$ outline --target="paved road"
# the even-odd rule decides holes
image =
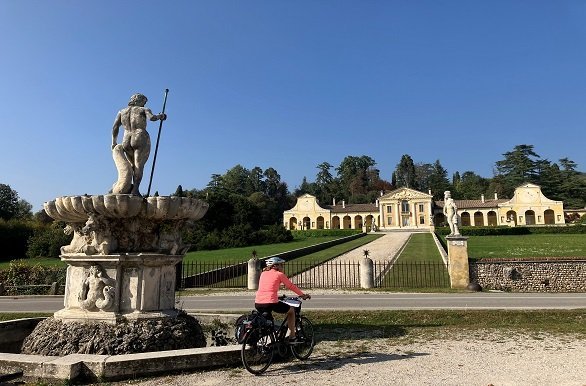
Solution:
[[[316,293],[311,300],[304,302],[304,310],[383,310],[448,309],[572,309],[581,308],[586,309],[586,294],[580,293],[551,294],[489,293],[428,294],[388,293],[334,293],[322,294]],[[178,307],[190,312],[235,311],[245,311],[251,309],[253,305],[253,293],[239,293],[234,295],[214,295],[186,296],[178,297]],[[0,297],[0,312],[54,312],[63,308],[63,297],[55,296],[43,297]]]

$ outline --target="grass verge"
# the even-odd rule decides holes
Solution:
[[[530,333],[573,334],[586,340],[586,308],[575,310],[418,310],[347,311],[309,311],[303,312],[313,323],[319,335],[330,340],[341,339],[356,339],[386,337],[397,337],[431,332],[436,333],[440,336],[442,331],[453,330],[465,330],[469,331],[490,329],[506,331],[522,331]],[[0,313],[0,321],[12,320],[22,318],[49,316],[53,313]]]
[[[527,311],[515,310],[409,310],[383,311],[309,311],[305,313],[312,321],[322,340],[328,340],[402,337],[407,338],[440,338],[451,332],[497,331],[502,332],[521,332],[527,334],[547,333],[552,334],[570,334],[586,340],[586,309],[579,310],[531,310]]]

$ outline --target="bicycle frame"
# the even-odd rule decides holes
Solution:
[[[246,331],[244,340],[241,351],[241,358],[246,369],[250,372],[256,375],[260,374],[266,370],[272,362],[274,354],[288,359],[290,353],[298,359],[303,360],[307,359],[311,353],[314,347],[313,328],[311,322],[306,317],[301,315],[300,303],[294,308],[295,314],[295,324],[296,334],[301,337],[301,341],[297,340],[296,342],[289,344],[286,339],[288,330],[287,315],[283,320],[280,325],[276,325],[272,313],[264,312],[258,316],[263,317],[255,323],[251,321],[246,324]],[[296,298],[289,298],[289,304]]]

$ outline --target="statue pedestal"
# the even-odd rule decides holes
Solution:
[[[448,263],[451,288],[465,289],[470,282],[469,279],[469,269],[467,245],[467,237],[461,236],[447,236],[446,238],[448,246]]]
[[[168,255],[148,253],[138,253],[134,254],[100,255],[71,254],[63,255],[60,258],[68,264],[64,304],[65,308],[55,313],[53,318],[67,322],[71,321],[82,322],[105,322],[115,324],[122,317],[129,320],[170,317],[178,315],[175,306],[175,286],[176,280],[175,265],[183,260],[183,255]]]

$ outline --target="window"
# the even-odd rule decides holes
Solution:
[[[404,201],[401,202],[401,211],[404,212],[409,212],[410,210],[409,201],[404,200]]]
[[[387,225],[392,225],[392,217],[387,217]]]
[[[419,204],[419,212],[423,212],[424,210],[424,206],[423,204]]]
[[[387,207],[387,213],[392,213],[392,207],[393,206],[389,205]]]
[[[538,222],[541,223],[542,222],[542,218],[541,215],[538,215]]]
[[[419,224],[425,224],[425,221],[424,216],[420,216],[419,219]]]

